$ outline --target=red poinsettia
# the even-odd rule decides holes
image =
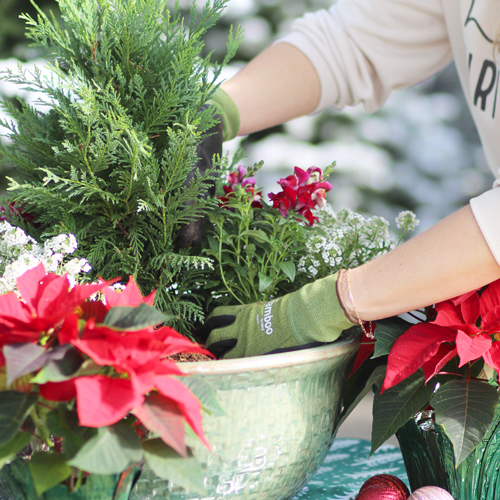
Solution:
[[[481,358],[500,374],[500,344],[497,342],[500,330],[500,280],[491,283],[484,291],[477,290],[435,305],[437,315],[434,321],[427,323],[419,323],[412,326],[397,339],[389,354],[386,375],[382,388],[382,392],[394,386],[421,368],[427,381],[437,374],[449,360],[458,355],[461,366]]]
[[[26,272],[17,279],[17,287],[23,299],[19,298],[15,292],[0,295],[0,367],[5,363],[1,350],[6,345],[18,343],[38,342],[41,332],[54,331],[70,313],[93,294],[106,288],[116,280],[108,281],[102,281],[97,284],[77,285],[70,289],[70,284],[66,276],[60,276],[52,273],[46,274],[43,264],[39,264],[38,266]]]
[[[332,185],[328,182],[323,181],[322,170],[316,167],[310,167],[307,171],[295,166],[293,174],[277,182],[282,187],[283,191],[276,194],[271,192],[268,196],[273,203],[273,208],[278,208],[282,217],[287,217],[290,210],[294,211],[300,215],[304,216],[311,227],[318,218],[313,215],[311,210],[315,208],[324,206],[326,196],[326,192],[332,189]]]
[[[125,314],[134,314],[135,308],[146,307],[146,316],[155,311],[152,307],[154,293],[144,297],[131,277],[123,291],[113,291],[105,280],[95,285],[77,285],[71,288],[66,277],[46,272],[41,264],[20,277],[17,282],[22,299],[13,293],[0,296],[0,347],[3,351],[0,362],[6,365],[7,378],[13,380],[29,373],[36,373],[49,363],[62,359],[70,351],[72,355],[74,372],[57,381],[40,381],[38,385],[40,396],[49,401],[64,402],[76,399],[77,412],[80,425],[91,427],[109,426],[119,421],[132,411],[144,427],[159,434],[163,441],[184,456],[188,453],[184,443],[184,421],[188,423],[204,443],[208,445],[202,429],[201,404],[184,384],[171,375],[181,376],[182,372],[174,362],[164,359],[168,356],[182,352],[196,352],[211,356],[209,352],[168,327],[156,327],[157,320],[135,323],[122,320],[115,324],[107,317],[116,308],[125,308]],[[78,370],[85,360],[91,361],[95,366],[90,373]],[[172,427],[157,424],[159,415],[178,423]],[[99,290],[105,300],[87,301],[89,297]]]

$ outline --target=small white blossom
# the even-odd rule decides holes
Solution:
[[[416,217],[416,216],[413,212],[409,211],[403,211],[399,213],[397,219],[396,217],[396,222],[398,229],[406,231],[413,231],[418,226],[420,221]]]
[[[46,271],[62,275],[67,274],[71,287],[78,281],[81,274],[90,271],[91,267],[86,259],[75,259],[65,262],[66,257],[77,249],[77,240],[73,234],[62,234],[50,239],[42,246],[34,239],[28,235],[20,228],[15,227],[7,222],[0,222],[0,293],[5,293],[16,290],[17,278],[42,262]]]
[[[308,270],[313,277],[317,275],[318,274],[318,270],[313,266],[309,266]]]
[[[56,252],[61,252],[65,254],[69,254],[74,253],[78,245],[77,241],[75,236],[71,234],[61,234],[51,239],[46,241],[44,245],[44,248],[47,253]]]

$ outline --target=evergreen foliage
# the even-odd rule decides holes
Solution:
[[[156,305],[167,314],[177,317],[173,326],[186,333],[189,322],[202,318],[203,309],[196,301],[195,285],[210,261],[191,250],[179,250],[175,242],[178,230],[183,224],[203,216],[216,202],[203,196],[215,174],[213,170],[184,184],[197,159],[196,148],[201,138],[215,123],[212,109],[198,110],[214,92],[221,69],[235,53],[241,36],[239,31],[229,33],[226,56],[221,64],[212,65],[210,55],[202,56],[203,36],[215,23],[228,0],[211,0],[200,9],[193,5],[188,16],[182,16],[177,2],[172,6],[165,0],[58,0],[61,22],[55,15],[47,16],[39,8],[37,19],[25,14],[27,35],[35,44],[49,50],[51,77],[44,76],[39,69],[30,75],[20,67],[3,75],[4,80],[12,81],[41,94],[36,108],[21,101],[18,108],[7,100],[2,104],[13,120],[1,124],[8,129],[9,144],[0,147],[17,176],[10,180],[11,201],[22,205],[24,210],[34,215],[36,224],[28,226],[23,220],[14,221],[39,241],[60,233],[73,233],[78,238],[80,255],[87,258],[93,267],[93,278],[134,277],[145,294],[157,288]]]

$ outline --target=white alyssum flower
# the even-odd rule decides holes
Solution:
[[[319,221],[314,224],[309,238],[305,245],[306,251],[297,262],[297,271],[314,278],[325,277],[337,271],[342,267],[356,267],[393,249],[397,244],[389,230],[390,224],[385,218],[376,216],[367,218],[348,209],[342,209],[336,213],[331,206],[327,203],[323,209],[317,212]],[[397,221],[398,227],[401,232],[399,242],[406,232],[414,229],[419,222],[411,211],[401,213]]]
[[[405,231],[413,231],[418,226],[420,221],[418,220],[413,212],[409,211],[403,211],[399,213],[397,219],[396,217],[396,222],[398,229]]]
[[[75,258],[68,261],[67,257],[75,251],[78,245],[76,238],[73,234],[62,234],[48,240],[42,245],[28,235],[20,228],[13,226],[7,222],[0,222],[0,293],[5,293],[16,290],[17,278],[26,272],[42,263],[46,271],[62,275],[67,274],[68,279],[71,286],[81,280],[81,275],[90,271],[91,267],[86,259]]]

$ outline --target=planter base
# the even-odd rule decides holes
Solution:
[[[498,407],[494,420],[482,442],[466,460],[456,467],[452,445],[441,426],[434,424],[434,430],[422,430],[412,418],[397,432],[397,436],[403,456],[410,484],[412,491],[423,486],[439,486],[447,490],[456,500],[498,500],[500,496],[500,407]]]

